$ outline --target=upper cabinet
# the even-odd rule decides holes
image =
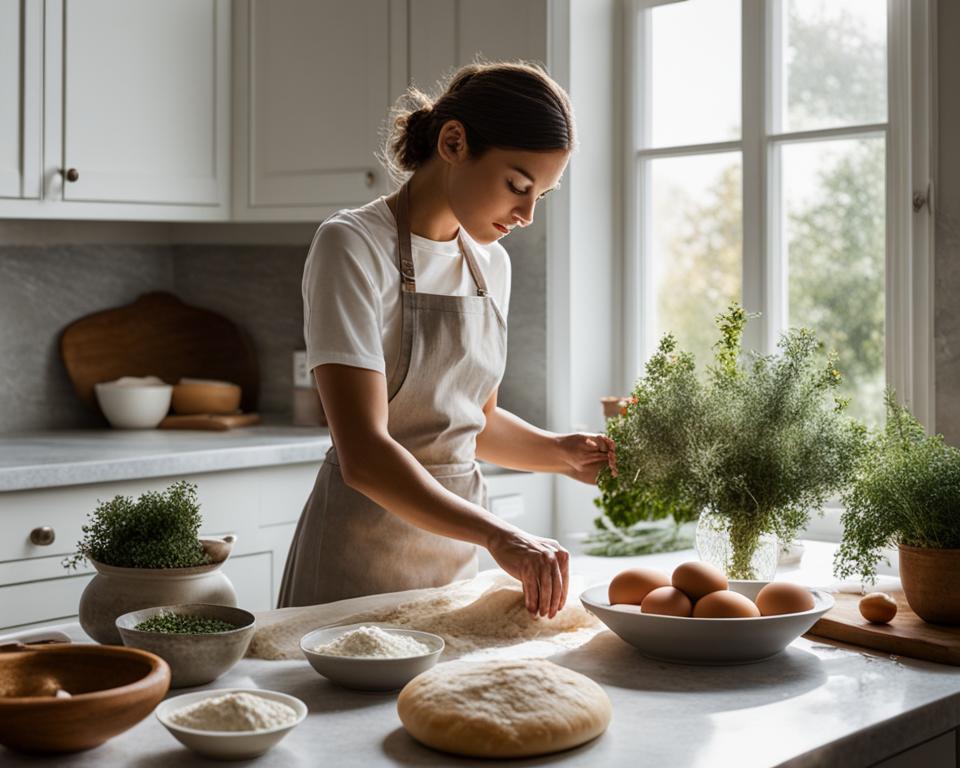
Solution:
[[[389,190],[389,182],[376,157],[390,107],[410,81],[430,91],[439,79],[475,57],[546,59],[547,0],[0,0],[0,217],[242,221],[319,221],[339,208],[360,205]]]
[[[40,2],[24,2],[20,0],[0,0],[0,206],[4,199],[39,199],[41,195],[41,183],[43,36],[43,8]]]
[[[0,138],[17,129],[23,150],[16,166],[3,140],[1,190],[4,197],[39,198],[0,202],[0,215],[7,217],[196,220],[225,220],[229,218],[230,110],[230,0],[38,0],[2,0],[2,36],[20,37],[28,55],[37,12],[43,16],[43,118],[39,121],[21,107],[18,127],[4,107]],[[5,60],[0,79],[0,96],[9,104],[13,87],[28,94],[35,78],[29,65],[9,70]],[[7,194],[13,170],[19,169],[23,179],[21,195]],[[43,147],[39,191],[30,174],[42,140]],[[0,47],[0,56],[9,57],[7,45]]]
[[[337,208],[365,203],[388,188],[376,156],[381,125],[392,102],[407,84],[405,3],[398,0],[243,0],[235,5],[235,86],[234,217],[245,220],[296,219],[317,220]]]

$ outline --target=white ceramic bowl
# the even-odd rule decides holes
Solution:
[[[375,691],[386,691],[399,689],[415,677],[435,665],[444,648],[444,641],[439,635],[368,622],[315,630],[303,636],[300,642],[301,651],[316,671],[333,682],[347,688]],[[314,648],[331,642],[341,635],[363,626],[375,625],[387,632],[412,637],[429,646],[430,652],[418,656],[397,658],[351,657],[334,656],[316,652]]]
[[[112,382],[102,382],[94,385],[95,394],[101,409],[113,428],[136,429],[147,429],[156,427],[167,414],[170,408],[173,387],[154,377],[144,377],[140,379],[132,377],[125,377]]]
[[[229,688],[203,691],[185,694],[168,699],[157,706],[155,712],[157,718],[177,740],[193,751],[210,758],[237,760],[257,757],[276,745],[283,737],[305,719],[309,709],[300,699],[277,691],[247,688]],[[267,698],[290,706],[297,714],[297,719],[291,724],[269,729],[254,731],[207,731],[189,728],[170,722],[169,716],[172,712],[207,698],[242,692]]]
[[[643,655],[660,660],[688,664],[715,665],[739,664],[760,661],[781,652],[795,639],[809,630],[834,604],[832,596],[820,590],[810,589],[815,601],[814,609],[800,613],[750,618],[702,618],[666,616],[640,613],[639,606],[611,606],[608,597],[608,583],[586,589],[580,597],[584,607],[624,640],[638,649]],[[729,589],[753,599],[766,582],[730,580]]]

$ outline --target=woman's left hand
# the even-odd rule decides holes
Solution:
[[[613,476],[617,476],[615,442],[604,434],[573,433],[560,436],[558,442],[561,460],[566,467],[561,473],[588,484],[596,484],[600,468],[605,464],[609,467]]]

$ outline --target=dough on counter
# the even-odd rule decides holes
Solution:
[[[610,700],[602,688],[586,676],[545,660],[471,662],[458,661],[441,664],[415,678],[400,693],[397,706],[401,721],[411,736],[428,747],[455,754],[486,758],[511,758],[547,754],[576,747],[599,736],[608,727],[612,712]]]

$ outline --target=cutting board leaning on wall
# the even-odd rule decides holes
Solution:
[[[74,388],[80,398],[92,408],[97,408],[93,384],[126,376],[157,376],[174,385],[183,377],[223,380],[238,384],[242,390],[241,411],[256,411],[259,391],[259,377],[256,353],[246,333],[232,321],[212,311],[185,304],[172,294],[164,292],[152,292],[142,295],[131,304],[90,314],[75,321],[65,328],[60,339],[61,355]]]

